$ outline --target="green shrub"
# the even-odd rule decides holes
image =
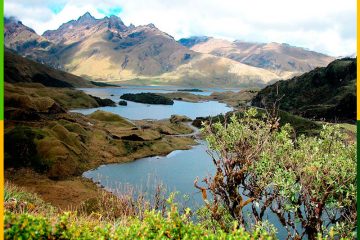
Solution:
[[[294,129],[288,124],[281,126],[277,117],[265,116],[259,118],[257,109],[251,108],[244,113],[242,118],[233,115],[227,123],[223,124],[219,122],[212,124],[205,123],[203,131],[209,144],[210,154],[216,169],[214,176],[206,177],[203,181],[207,187],[200,187],[195,179],[194,186],[202,190],[206,205],[210,212],[209,216],[218,222],[223,229],[227,221],[221,207],[225,207],[232,218],[238,221],[241,226],[252,224],[247,214],[257,221],[263,221],[267,219],[265,212],[270,210],[288,232],[289,237],[300,239],[307,238],[312,240],[330,234],[337,237],[352,238],[356,228],[356,146],[353,142],[349,141],[338,125],[328,124],[323,126],[319,134],[314,136],[298,135],[294,134]],[[212,201],[208,200],[205,193],[208,189],[212,194]],[[245,206],[249,207],[252,211],[246,210]]]

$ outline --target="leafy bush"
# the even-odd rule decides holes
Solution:
[[[298,239],[306,236],[311,239],[331,234],[340,237],[347,237],[352,238],[356,223],[356,156],[355,143],[347,141],[345,136],[337,125],[325,125],[318,136],[296,136],[288,123],[280,128],[279,118],[264,115],[260,119],[255,109],[249,109],[240,120],[234,114],[228,123],[205,124],[204,131],[211,151],[209,151],[216,169],[215,175],[203,179],[207,187],[200,187],[195,179],[194,186],[202,190],[206,205],[210,212],[212,217],[223,229],[228,220],[224,219],[223,206],[231,217],[245,227],[251,223],[246,217],[246,213],[252,214],[255,224],[265,220],[265,212],[272,212],[288,232],[288,237]],[[213,201],[209,201],[206,194],[208,190],[212,193]]]

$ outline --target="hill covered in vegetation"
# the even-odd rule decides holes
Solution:
[[[280,109],[290,112],[294,114],[309,118],[313,118],[318,120],[323,119],[329,121],[335,121],[354,122],[356,115],[356,59],[350,58],[344,58],[333,61],[327,67],[317,68],[300,76],[284,81],[279,81],[261,90],[252,101],[252,105],[260,107],[265,107],[270,105],[279,99]]]

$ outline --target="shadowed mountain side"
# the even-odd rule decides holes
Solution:
[[[274,102],[277,99],[281,98],[280,103],[280,108],[286,111],[309,118],[322,119],[329,121],[345,121],[354,122],[356,115],[356,59],[350,58],[344,58],[332,62],[327,67],[317,68],[309,72],[286,81],[280,81],[261,90],[252,102],[253,105],[263,107]]]
[[[51,68],[47,66],[30,60],[20,56],[14,53],[10,50],[6,49],[5,52],[5,59],[4,63],[5,71],[5,81],[10,83],[27,82],[41,83],[45,86],[52,87],[94,87],[95,85],[90,82],[72,74],[71,74]]]

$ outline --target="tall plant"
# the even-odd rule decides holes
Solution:
[[[319,136],[314,137],[302,136],[296,137],[292,128],[288,125],[279,128],[278,119],[273,117],[260,116],[255,109],[248,109],[240,119],[232,115],[229,123],[204,124],[203,131],[209,144],[209,151],[216,169],[215,175],[204,178],[205,187],[201,187],[196,179],[195,186],[203,191],[203,198],[207,198],[207,191],[211,191],[212,201],[206,200],[207,206],[210,210],[212,217],[221,223],[221,217],[223,206],[242,226],[246,227],[246,212],[251,208],[252,219],[256,222],[264,220],[265,213],[270,211],[277,216],[281,223],[288,232],[288,238],[302,238],[306,236],[310,239],[314,239],[320,235],[335,234],[346,236],[354,231],[356,216],[356,157],[355,144],[347,141],[337,126],[325,125]],[[332,231],[327,231],[331,227]]]

